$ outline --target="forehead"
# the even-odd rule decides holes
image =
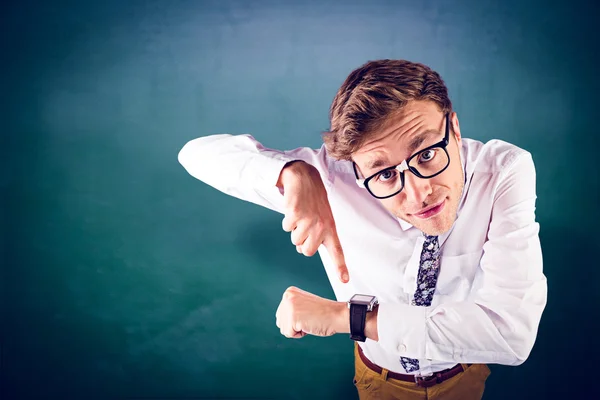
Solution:
[[[428,101],[412,101],[395,114],[391,115],[378,131],[370,133],[369,137],[353,155],[352,159],[362,169],[372,169],[381,167],[385,164],[391,165],[395,162],[399,162],[408,157],[422,144],[427,142],[429,137],[437,136],[441,131],[443,115],[435,103]]]

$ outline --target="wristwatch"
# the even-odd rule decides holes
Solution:
[[[348,302],[348,306],[350,310],[350,337],[352,340],[365,342],[366,338],[364,331],[365,330],[366,318],[367,312],[371,312],[378,305],[378,301],[375,296],[359,294],[355,294]]]

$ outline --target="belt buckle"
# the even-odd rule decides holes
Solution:
[[[429,387],[433,386],[442,382],[441,377],[442,379],[442,375],[439,371],[433,375],[425,377],[423,377],[415,375],[415,382],[417,386],[425,387]],[[435,383],[431,384],[429,383],[433,381],[435,380]]]

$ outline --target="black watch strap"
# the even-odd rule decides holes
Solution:
[[[364,332],[366,322],[367,306],[366,304],[356,304],[350,303],[350,337],[352,340],[365,342],[366,338]]]

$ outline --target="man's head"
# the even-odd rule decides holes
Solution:
[[[459,147],[461,138],[458,120],[452,108],[445,85],[439,74],[424,65],[401,60],[382,60],[369,62],[351,73],[336,94],[330,110],[331,129],[322,135],[329,154],[335,158],[353,161],[359,178],[372,178],[367,180],[367,187],[391,213],[430,235],[438,235],[449,230],[454,222],[464,183]],[[429,179],[420,178],[409,170],[404,170],[404,186],[400,182],[400,171],[389,168],[400,164],[418,152],[408,165],[423,176],[436,175]],[[423,152],[427,148],[443,140],[446,129],[446,121],[449,122],[449,139],[444,151],[441,147]],[[438,174],[427,169],[432,165],[441,170],[449,157],[449,165]],[[401,188],[400,192],[390,197],[385,196],[396,192]],[[386,192],[386,183],[390,189]]]

